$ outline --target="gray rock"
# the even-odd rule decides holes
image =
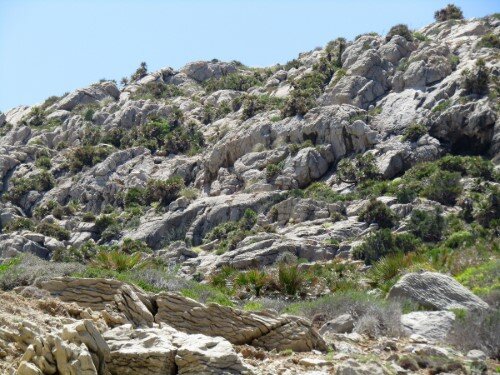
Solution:
[[[429,341],[444,341],[449,333],[455,320],[455,315],[453,312],[445,311],[417,311],[401,315],[401,322],[404,328],[410,335],[415,334],[420,336]]]
[[[334,319],[329,321],[322,326],[320,330],[320,334],[324,335],[328,333],[349,333],[354,329],[355,321],[351,314],[342,314]]]
[[[488,304],[474,294],[451,277],[443,274],[432,272],[425,272],[421,273],[410,273],[403,276],[391,289],[387,298],[396,299],[408,299],[416,302],[426,307],[442,310],[456,309],[483,310],[488,309]]]

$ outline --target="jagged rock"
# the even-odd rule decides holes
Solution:
[[[455,319],[455,315],[453,312],[445,311],[418,311],[401,315],[401,322],[404,328],[410,335],[415,334],[432,341],[444,341],[449,333]]]
[[[403,276],[390,290],[388,297],[392,299],[408,299],[430,308],[441,310],[457,309],[482,310],[488,309],[488,304],[486,303],[451,277],[443,274],[432,272],[424,272],[422,273],[410,273]]]
[[[159,308],[154,320],[158,323],[165,323],[181,331],[189,333],[199,333],[211,336],[221,336],[234,344],[249,344],[263,348],[280,350],[291,349],[295,351],[309,351],[313,349],[325,350],[326,346],[323,340],[312,328],[310,322],[301,318],[290,316],[279,316],[263,313],[252,313],[214,304],[204,305],[188,298],[183,297],[177,294],[165,292],[156,296],[156,303]]]
[[[48,291],[51,295],[60,299],[66,302],[75,302],[81,306],[88,307],[96,311],[104,311],[105,317],[110,325],[122,324],[130,322],[138,326],[151,326],[154,320],[152,312],[153,310],[151,302],[146,294],[134,286],[126,284],[116,280],[104,279],[96,279],[74,278],[67,277],[63,278],[57,278],[42,282],[40,288]]]

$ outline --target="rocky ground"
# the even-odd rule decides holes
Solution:
[[[0,370],[7,374],[201,374],[205,373],[316,374],[492,373],[499,370],[499,184],[500,132],[498,124],[500,21],[499,14],[465,21],[448,9],[436,22],[415,32],[397,24],[387,36],[364,34],[351,41],[340,38],[282,65],[254,69],[237,62],[206,61],[190,63],[178,71],[168,68],[149,73],[145,64],[119,84],[106,80],[36,105],[17,107],[0,116],[0,286],[4,291],[0,308]]]

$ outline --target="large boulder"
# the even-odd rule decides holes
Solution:
[[[460,309],[479,310],[483,310],[488,309],[489,305],[474,294],[451,277],[443,274],[432,272],[425,272],[421,273],[410,273],[403,276],[391,289],[387,298],[394,299],[407,299],[429,308],[440,310]]]
[[[86,88],[77,90],[75,92],[71,93],[64,97],[50,108],[54,110],[63,110],[70,111],[79,105],[89,104],[98,102],[107,98],[114,100],[119,99],[120,92],[114,83],[107,81],[107,82],[96,84]]]

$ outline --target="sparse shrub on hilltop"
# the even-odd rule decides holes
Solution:
[[[386,36],[386,41],[390,41],[393,37],[397,35],[401,36],[407,40],[409,41],[413,41],[413,34],[406,24],[399,24],[392,27],[391,28]]]
[[[436,21],[441,22],[451,20],[458,20],[463,19],[463,14],[460,8],[457,6],[453,4],[448,4],[446,7],[435,12],[434,17]]]

